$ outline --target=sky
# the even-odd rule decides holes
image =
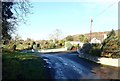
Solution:
[[[38,40],[49,39],[49,35],[55,31],[57,29],[59,29],[62,33],[62,37],[69,35],[82,34],[91,32],[90,31],[90,21],[91,17],[93,19],[92,28],[92,32],[96,32],[109,31],[113,29],[115,30],[118,29],[118,3],[113,1],[107,2],[101,2],[97,1],[89,2],[91,1],[73,2],[68,2],[70,1],[64,2],[53,2],[41,2],[37,1],[39,2],[31,2],[33,7],[31,10],[33,14],[29,14],[26,19],[28,20],[27,23],[27,24],[20,23],[20,24],[17,29],[17,32],[22,39],[30,38],[36,40]]]

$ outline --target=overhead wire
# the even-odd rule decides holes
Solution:
[[[94,16],[94,19],[91,19],[94,21],[95,20],[103,14],[109,9],[115,5],[116,3],[116,1],[114,2],[113,3],[109,5],[100,12]],[[98,21],[99,21],[99,20],[98,19]],[[102,22],[102,24],[103,24],[103,23]]]
[[[93,17],[95,17],[95,19],[99,17],[100,16],[109,9],[117,3],[115,2],[109,5],[99,13]]]

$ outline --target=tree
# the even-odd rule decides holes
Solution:
[[[111,38],[115,36],[115,32],[112,28],[112,31],[107,34],[107,38],[104,40],[102,44],[103,44],[102,48],[101,48],[103,52],[103,48],[107,42],[108,43],[111,39]]]
[[[50,34],[49,38],[53,40],[57,40],[61,39],[61,37],[62,33],[60,29],[55,29],[57,30],[53,31],[54,32]]]
[[[6,21],[9,19],[13,19],[13,17],[14,19],[13,14],[11,10],[13,5],[13,2],[2,2],[2,39],[11,39],[11,37],[9,33],[11,31],[13,31],[13,28],[11,28],[12,23],[11,25],[10,22]]]
[[[32,49],[32,47],[34,40],[30,38],[27,38],[24,43],[25,47],[26,45],[28,49]]]
[[[64,46],[65,45],[65,41],[64,40],[60,40],[59,43],[60,46]]]
[[[102,45],[103,43],[102,49],[101,47],[102,52],[102,56],[107,57],[117,58],[120,57],[120,38],[119,37],[115,35],[115,31],[113,29],[109,34],[108,32],[107,38],[103,41]]]
[[[88,42],[88,39],[84,36],[86,35],[79,35],[79,40],[80,42],[84,42],[84,43]]]
[[[25,17],[29,12],[30,14],[30,10],[29,10],[31,7],[31,5],[29,1],[25,0],[20,0],[17,2],[13,1],[9,2],[2,2],[2,38],[3,40],[10,39],[11,39],[11,33],[15,32],[16,26],[17,24],[18,26],[18,22],[24,22],[25,20],[24,16]]]
[[[70,35],[66,37],[66,41],[73,41],[73,37]]]

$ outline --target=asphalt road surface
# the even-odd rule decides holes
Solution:
[[[61,80],[61,79],[66,81],[70,79],[74,79],[74,81],[79,81],[81,79],[118,79],[119,75],[118,73],[120,70],[120,68],[117,68],[109,66],[104,66],[90,61],[82,58],[78,57],[78,54],[76,53],[58,53],[54,54],[38,54],[43,58],[44,62],[43,60],[44,64],[44,66],[46,69],[48,76],[47,78],[54,79],[55,81],[60,80]]]

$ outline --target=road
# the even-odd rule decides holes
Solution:
[[[67,81],[69,79],[74,79],[74,81],[79,81],[79,79],[117,79],[118,77],[118,68],[107,66],[103,66],[99,64],[95,63],[85,59],[78,57],[78,54],[76,53],[58,53],[54,54],[38,54],[43,58],[44,62],[44,67],[46,67],[47,75],[48,73],[48,78],[54,79],[56,81],[62,79],[66,80]]]

